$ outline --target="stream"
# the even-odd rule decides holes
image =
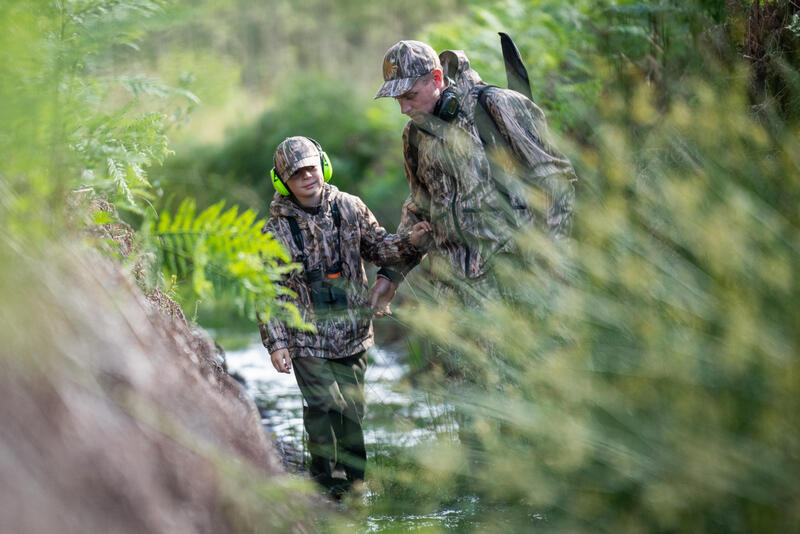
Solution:
[[[367,399],[367,410],[364,426],[368,458],[392,448],[411,446],[445,433],[455,435],[457,431],[449,414],[449,407],[411,388],[402,388],[403,378],[408,368],[401,348],[376,347],[369,349],[365,391]],[[228,352],[226,356],[229,372],[242,378],[248,393],[258,406],[264,427],[278,449],[285,467],[291,472],[304,472],[305,447],[303,437],[302,398],[293,374],[279,373],[273,369],[262,344],[254,344],[242,350]],[[476,506],[474,498],[465,498],[462,506],[449,507],[430,514],[397,516],[369,515],[359,527],[362,532],[377,532],[431,528],[447,531],[463,527],[466,511]],[[365,500],[371,500],[368,492]]]

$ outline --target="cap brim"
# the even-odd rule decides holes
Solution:
[[[385,97],[397,97],[402,95],[409,91],[420,77],[421,76],[404,78],[386,81],[382,86],[375,96],[374,99]]]
[[[286,176],[287,179],[292,175],[299,169],[303,167],[314,165],[319,165],[320,161],[320,156],[317,154],[313,155],[307,156],[301,159],[296,162],[290,167]]]

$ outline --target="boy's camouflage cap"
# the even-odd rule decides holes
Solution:
[[[383,73],[384,83],[374,98],[401,96],[412,88],[417,79],[437,68],[441,69],[440,60],[434,49],[425,43],[413,40],[402,40],[388,49],[383,59]]]
[[[274,156],[274,167],[279,177],[283,180],[288,180],[291,175],[298,169],[307,166],[320,164],[320,148],[312,141],[305,137],[297,136],[287,138],[277,146]]]

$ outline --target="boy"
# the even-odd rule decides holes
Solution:
[[[402,235],[387,234],[360,198],[341,192],[329,183],[333,171],[327,155],[315,140],[304,137],[289,137],[278,146],[274,155],[274,167],[270,174],[276,192],[269,209],[271,216],[263,230],[276,236],[291,253],[294,261],[303,265],[303,271],[293,273],[282,283],[293,291],[304,321],[316,326],[316,332],[292,330],[274,319],[260,325],[262,340],[277,371],[287,373],[294,367],[295,376],[305,402],[304,425],[308,434],[312,477],[337,500],[353,486],[363,482],[366,459],[362,422],[365,410],[364,379],[366,368],[366,350],[374,343],[363,258],[377,265],[400,263],[421,253],[413,243],[423,245],[429,225],[421,223]]]

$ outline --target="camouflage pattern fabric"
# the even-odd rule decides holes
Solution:
[[[387,50],[383,62],[383,73],[384,83],[374,98],[389,97],[397,97],[409,91],[420,77],[437,68],[441,68],[439,57],[430,46],[423,42],[411,40],[404,40],[398,42]]]
[[[571,229],[575,175],[571,165],[549,142],[544,114],[533,102],[517,92],[494,87],[487,89],[486,106],[502,138],[495,148],[484,148],[476,126],[474,114],[480,85],[454,85],[452,89],[460,95],[461,107],[457,117],[449,123],[430,115],[416,123],[409,120],[403,134],[405,169],[411,193],[403,205],[399,232],[405,231],[421,220],[429,221],[433,229],[434,244],[430,253],[446,257],[456,278],[471,282],[485,276],[493,256],[514,251],[513,232],[526,225],[540,222],[556,239],[569,235]],[[406,273],[423,259],[421,254],[402,265],[394,265],[393,269]],[[507,198],[498,187],[498,181],[507,192]]]
[[[274,154],[274,167],[279,177],[284,181],[288,180],[295,171],[300,168],[320,163],[320,150],[312,141],[305,137],[299,136],[294,136],[286,139],[278,145]]]
[[[290,329],[276,319],[260,324],[262,341],[270,352],[287,347],[292,358],[311,357],[333,359],[346,357],[363,351],[372,346],[374,341],[368,297],[368,282],[362,259],[380,266],[405,262],[420,255],[420,251],[412,245],[407,232],[397,235],[388,233],[359,198],[339,191],[335,186],[324,184],[319,211],[316,215],[308,213],[287,197],[275,194],[270,207],[271,216],[262,230],[273,235],[281,241],[297,263],[303,252],[307,257],[306,264],[311,270],[336,264],[342,251],[342,274],[336,280],[347,293],[347,309],[333,316],[318,317],[313,309],[310,288],[302,273],[294,272],[281,283],[298,295],[295,301],[301,312],[303,320],[316,326],[317,332],[309,332]],[[303,235],[304,250],[299,250],[293,239],[287,217],[294,217]],[[330,206],[335,199],[341,216],[341,224],[338,234]]]
[[[364,393],[364,381],[367,364],[367,354],[363,352],[340,359],[300,358],[294,362],[294,373],[305,402],[303,414],[304,425],[308,435],[308,446],[311,458],[309,469],[312,478],[335,494],[341,494],[348,490],[353,482],[363,480],[366,466],[366,454],[363,430],[363,420],[366,408],[366,399]]]

